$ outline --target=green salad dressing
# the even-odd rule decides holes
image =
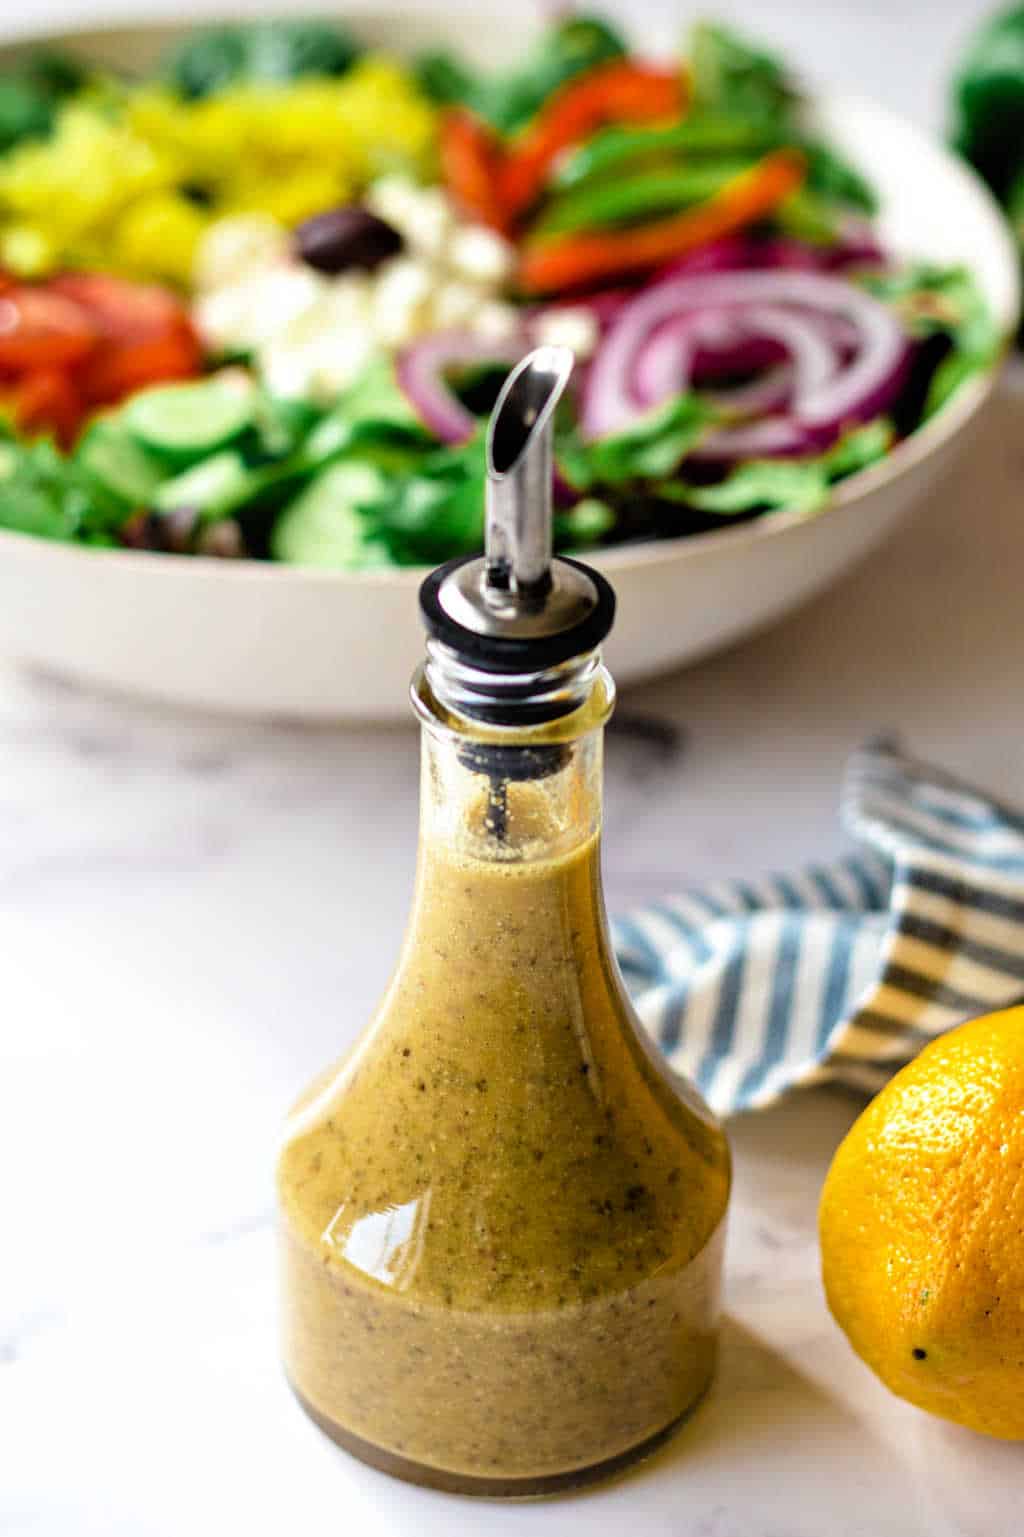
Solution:
[[[469,773],[470,794],[452,816],[426,812],[416,904],[403,958],[371,1030],[346,1061],[310,1089],[293,1112],[280,1165],[288,1373],[307,1407],[339,1439],[430,1482],[543,1482],[617,1458],[676,1422],[701,1396],[713,1372],[720,1250],[730,1174],[725,1139],[698,1101],[682,1093],[641,1036],[611,957],[600,891],[593,740],[548,780],[505,786],[499,839],[493,835],[494,809]],[[428,754],[426,800],[434,795]]]

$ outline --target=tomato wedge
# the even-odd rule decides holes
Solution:
[[[134,391],[156,383],[188,379],[200,372],[202,359],[199,344],[191,330],[181,328],[171,333],[100,348],[83,368],[78,380],[84,397],[92,405],[113,404]]]
[[[86,312],[101,335],[109,339],[133,343],[167,335],[189,326],[188,314],[183,304],[172,294],[156,285],[135,283],[100,273],[69,271],[56,276],[47,283],[48,291],[73,301]]]
[[[17,374],[31,370],[67,368],[81,362],[94,348],[98,339],[97,329],[88,313],[71,299],[43,288],[17,285],[0,293],[0,371]]]
[[[27,375],[18,383],[13,398],[13,419],[16,429],[27,436],[52,433],[61,447],[67,449],[71,447],[83,421],[85,409],[81,396],[68,375],[56,370],[41,370]]]

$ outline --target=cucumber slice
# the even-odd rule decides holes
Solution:
[[[87,479],[103,495],[111,498],[129,508],[152,507],[165,473],[164,468],[125,429],[120,418],[111,417],[98,421],[87,430],[75,453],[76,460]]]
[[[372,536],[358,508],[386,492],[387,481],[373,466],[359,462],[341,462],[325,470],[285,510],[276,523],[271,540],[271,553],[278,561],[311,566],[354,569],[393,564],[386,545],[378,538]]]
[[[164,481],[155,497],[155,506],[162,511],[171,511],[178,508],[193,507],[206,517],[216,517],[224,507],[246,499],[247,487],[254,475],[236,451],[223,450],[180,474]]]
[[[157,387],[140,393],[129,402],[122,412],[126,428],[144,447],[177,459],[200,460],[235,439],[252,424],[254,417],[254,391],[210,380]]]

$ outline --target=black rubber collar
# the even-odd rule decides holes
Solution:
[[[561,562],[582,572],[593,582],[598,598],[593,608],[575,625],[547,636],[529,639],[487,635],[469,629],[456,622],[442,607],[439,598],[441,586],[452,572],[478,556],[458,558],[443,565],[429,575],[420,588],[420,608],[428,634],[483,670],[498,673],[534,672],[552,667],[596,649],[608,635],[614,620],[616,599],[612,588],[605,578],[589,566],[566,557],[556,557],[554,568]]]

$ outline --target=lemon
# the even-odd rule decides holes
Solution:
[[[874,1099],[842,1142],[826,1179],[819,1211],[823,1277],[830,1309],[859,1355],[895,1394],[930,1412],[995,1437],[1024,1440],[1024,1008],[1018,1007],[970,1022],[933,1042]]]

